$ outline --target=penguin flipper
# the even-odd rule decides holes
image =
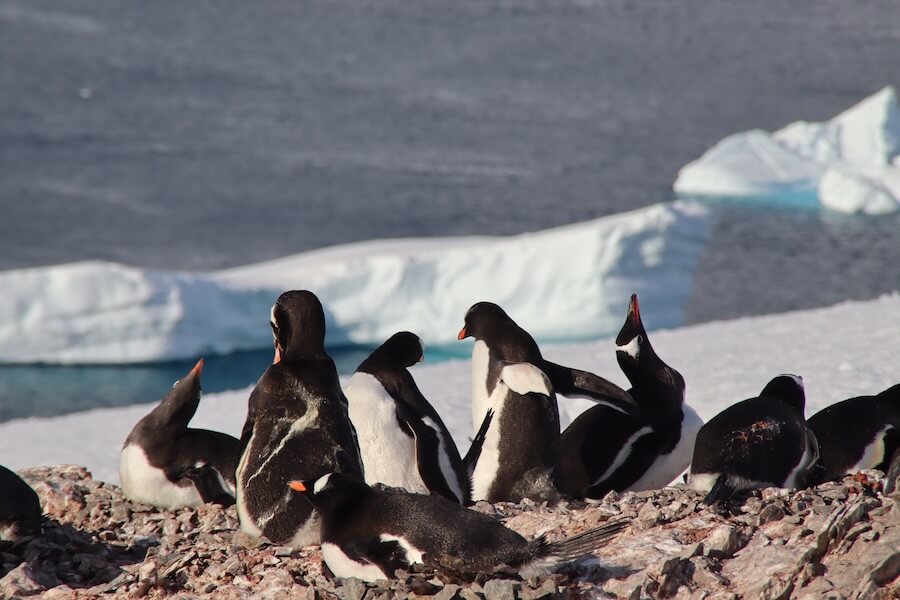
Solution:
[[[207,464],[188,468],[183,471],[183,476],[192,482],[200,497],[203,503],[212,503],[219,504],[225,507],[231,506],[235,503],[235,499],[220,483],[219,476],[214,468]]]
[[[416,446],[416,461],[419,474],[429,491],[461,504],[464,503],[464,498],[457,495],[453,490],[448,478],[455,476],[452,472],[444,473],[439,455],[445,450],[441,447],[440,432],[429,424],[409,406],[400,403],[397,412],[398,419],[413,432]]]
[[[470,446],[463,460],[463,463],[469,478],[472,478],[486,438],[487,432],[493,419],[494,413],[493,409],[488,409],[482,422],[475,436],[470,441]]]
[[[713,505],[731,498],[737,491],[729,484],[725,475],[720,475],[716,480],[703,502],[707,505]]]
[[[561,395],[582,397],[607,406],[628,415],[635,416],[639,414],[639,407],[629,393],[617,385],[601,377],[589,372],[564,366],[544,360],[544,370],[550,380],[556,392]]]

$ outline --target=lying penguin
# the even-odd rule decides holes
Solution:
[[[852,474],[865,469],[878,469],[887,473],[890,467],[892,456],[900,447],[900,383],[874,396],[862,396],[848,399],[829,406],[812,416],[807,422],[819,442],[820,457],[816,466],[815,483],[839,479],[845,475]]]
[[[42,512],[38,496],[31,487],[14,472],[0,465],[0,542],[10,542],[14,543],[39,535],[42,528]]]
[[[357,433],[366,479],[369,484],[379,483],[417,493],[434,493],[464,505],[471,503],[471,472],[480,448],[471,448],[467,456],[471,466],[461,457],[452,437],[437,412],[420,391],[408,369],[424,359],[423,343],[414,333],[400,332],[392,336],[361,363],[343,390],[349,402],[349,415]],[[472,442],[478,444],[483,443],[483,433]]]
[[[359,480],[345,474],[327,474],[313,481],[291,481],[290,488],[308,498],[322,517],[322,556],[332,573],[338,577],[355,577],[368,582],[395,577],[397,569],[409,570],[411,564],[424,564],[437,568],[450,562],[457,571],[490,573],[501,567],[510,567],[525,577],[551,572],[560,565],[585,556],[604,545],[629,524],[627,520],[613,522],[559,542],[549,543],[541,536],[529,542],[491,517],[465,508],[440,496],[376,490]]]
[[[120,456],[120,478],[124,495],[130,500],[166,508],[192,507],[211,502],[227,505],[234,504],[235,484],[235,471],[239,455],[239,441],[233,437],[222,433],[187,427],[198,407],[201,395],[200,377],[204,362],[202,358],[187,375],[176,382],[157,407],[137,423],[125,441]]]
[[[347,400],[341,388],[334,362],[326,352],[324,344],[326,329],[324,310],[318,298],[310,291],[284,292],[273,306],[270,316],[275,348],[275,360],[261,376],[249,399],[247,416],[241,438],[241,456],[237,471],[237,510],[242,530],[253,537],[264,536],[275,543],[300,546],[319,542],[319,525],[312,506],[304,497],[291,493],[287,486],[289,479],[314,478],[333,471],[345,472],[363,479],[363,468],[355,433],[348,415]]]
[[[757,397],[739,402],[721,412],[701,427],[697,437],[688,482],[691,487],[708,493],[704,503],[713,504],[730,499],[736,492],[766,487],[797,488],[806,486],[819,453],[816,437],[807,426],[804,418],[805,396],[802,378],[795,375],[781,375],[771,380]]]
[[[470,308],[457,338],[475,337],[472,356],[473,426],[481,422],[488,408],[494,410],[494,419],[487,432],[481,459],[475,469],[473,498],[491,501],[518,501],[525,497],[541,500],[552,500],[558,493],[555,487],[555,471],[559,458],[559,419],[556,395],[583,396],[628,414],[636,414],[638,410],[634,400],[621,388],[594,374],[562,366],[543,359],[535,340],[495,304],[481,301]]]
[[[689,466],[697,433],[703,422],[695,411],[684,402],[685,384],[682,376],[658,357],[651,344],[641,318],[637,295],[632,294],[625,322],[616,339],[616,354],[619,365],[631,384],[628,393],[640,407],[639,415],[626,414],[603,405],[595,405],[577,417],[561,435],[561,458],[557,473],[559,488],[565,494],[589,500],[601,499],[608,491],[640,491],[660,488],[671,482]]]

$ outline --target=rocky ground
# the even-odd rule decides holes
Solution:
[[[376,585],[329,578],[317,547],[294,549],[253,542],[237,531],[235,510],[212,506],[165,512],[124,500],[118,487],[93,480],[82,467],[60,466],[19,472],[38,492],[48,519],[43,537],[12,547],[0,548],[0,599],[38,595],[50,598],[90,598],[105,595],[127,597],[305,598],[378,599],[411,595],[439,600],[506,600],[563,597],[602,598],[846,598],[900,599],[900,494],[882,496],[875,472],[798,493],[769,489],[753,494],[726,514],[704,507],[697,492],[678,488],[607,496],[600,505],[567,502],[553,508],[526,502],[516,505],[479,503],[475,509],[493,515],[527,537],[546,532],[551,541],[600,524],[612,518],[631,517],[633,524],[590,560],[584,561],[564,573],[526,580],[504,572],[470,578],[453,572],[405,573],[397,580]]]

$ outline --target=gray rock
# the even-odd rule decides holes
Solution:
[[[514,585],[513,581],[501,579],[488,580],[484,585],[484,593],[486,600],[516,600],[517,596],[517,591],[518,585]]]
[[[366,593],[366,584],[362,581],[354,577],[343,579],[343,585],[338,590],[338,596],[343,600],[362,600]]]

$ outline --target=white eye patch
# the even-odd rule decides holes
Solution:
[[[331,474],[331,472],[319,478],[314,484],[313,491],[315,494],[319,493],[327,487]]]
[[[637,359],[640,354],[640,345],[643,340],[641,335],[638,335],[626,344],[617,346],[617,350],[627,354],[633,358]]]

